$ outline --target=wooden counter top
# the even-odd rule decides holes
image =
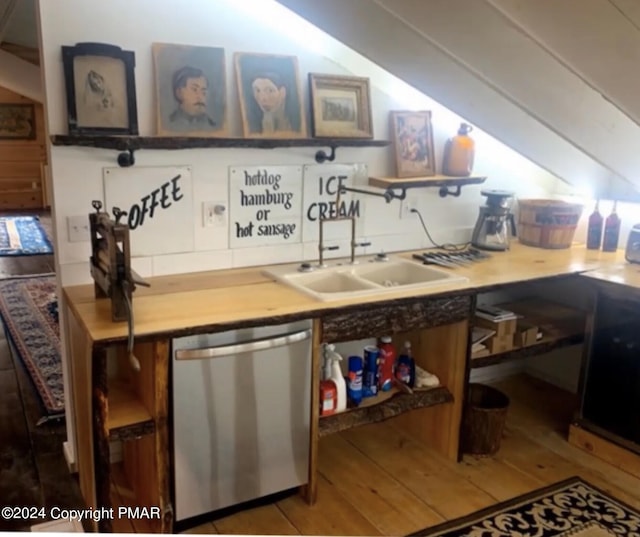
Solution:
[[[608,253],[587,250],[582,244],[561,250],[547,250],[523,246],[515,240],[509,252],[491,252],[491,258],[468,266],[449,270],[468,278],[468,282],[439,285],[421,290],[387,291],[378,295],[345,300],[319,301],[272,279],[262,273],[266,267],[252,267],[149,278],[151,288],[140,287],[135,291],[133,301],[136,338],[160,333],[175,335],[192,331],[194,327],[211,328],[230,325],[234,323],[265,320],[269,322],[295,315],[313,317],[327,311],[423,296],[433,296],[477,291],[507,284],[606,269],[624,264],[624,252]],[[65,298],[93,342],[108,342],[127,339],[127,322],[115,323],[111,321],[109,299],[95,299],[93,284],[64,287]],[[640,287],[640,267],[630,267],[628,276]],[[410,258],[413,252],[398,254]]]
[[[640,264],[631,264],[623,261],[623,262],[613,264],[600,267],[597,269],[584,274],[584,276],[595,280],[609,283],[627,286],[640,290]]]

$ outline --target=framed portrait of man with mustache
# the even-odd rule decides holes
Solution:
[[[227,106],[225,76],[225,55],[224,48],[153,43],[153,50],[156,84],[157,120],[157,134],[162,135],[227,137]]]

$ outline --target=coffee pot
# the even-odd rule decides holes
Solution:
[[[481,194],[487,197],[487,203],[479,208],[479,215],[472,236],[472,245],[477,248],[485,250],[498,251],[504,251],[509,249],[509,242],[510,236],[516,237],[516,229],[514,215],[510,212],[511,203],[514,193],[512,192],[499,190],[482,190]]]

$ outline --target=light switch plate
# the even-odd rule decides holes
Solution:
[[[79,242],[90,241],[89,216],[87,215],[71,216],[67,217],[68,237],[69,242]]]
[[[226,201],[205,201],[203,204],[203,227],[224,227],[226,224],[226,219],[227,205]]]

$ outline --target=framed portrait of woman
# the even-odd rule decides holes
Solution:
[[[244,138],[307,138],[306,116],[304,109],[297,58],[294,56],[239,52],[234,54],[234,63],[242,120]]]

